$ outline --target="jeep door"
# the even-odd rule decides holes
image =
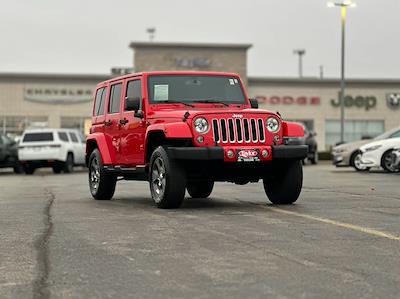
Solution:
[[[136,112],[143,109],[142,86],[142,81],[140,77],[129,79],[127,82],[124,94],[123,108],[121,119],[121,153],[123,157],[123,164],[128,165],[144,165],[144,143],[146,128],[144,119],[135,116],[135,109],[131,107],[127,104],[128,100],[134,100],[140,104],[136,108]]]
[[[121,107],[121,102],[123,86],[123,80],[114,82],[110,85],[109,99],[108,104],[107,111],[104,124],[104,132],[108,142],[113,146],[114,151],[109,153],[116,164],[120,164],[122,156],[121,157],[120,140],[120,129]]]

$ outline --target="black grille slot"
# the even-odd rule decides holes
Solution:
[[[237,141],[240,142],[243,140],[242,132],[241,121],[240,119],[236,119],[236,125],[237,137]]]
[[[251,119],[251,123],[252,137],[253,142],[256,142],[257,140],[257,132],[256,123],[255,119]]]
[[[214,140],[215,142],[219,142],[220,140],[218,125],[218,120],[214,119],[213,122],[213,126]]]
[[[226,126],[226,121],[225,119],[221,119],[221,128],[222,142],[227,142],[228,140]]]
[[[258,119],[259,134],[260,140],[261,141],[265,141],[265,138],[264,127],[262,119]]]
[[[229,139],[231,143],[235,142],[235,135],[234,124],[232,119],[228,119],[229,136]]]
[[[246,142],[250,142],[250,133],[249,124],[247,119],[244,119],[243,123],[244,127],[244,132],[245,140]]]

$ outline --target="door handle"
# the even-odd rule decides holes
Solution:
[[[104,124],[106,126],[111,126],[112,124],[112,120],[107,120],[109,121],[105,121]]]
[[[121,124],[119,125],[124,125],[128,123],[129,122],[128,119],[124,118],[125,119],[120,119],[119,123]]]

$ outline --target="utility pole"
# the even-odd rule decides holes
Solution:
[[[303,76],[303,69],[302,58],[304,54],[305,56],[306,50],[304,49],[296,49],[292,52],[296,55],[298,55],[299,60],[298,61],[298,66],[299,78],[302,78]]]
[[[320,65],[319,68],[320,79],[322,80],[324,76],[324,66],[322,65]]]

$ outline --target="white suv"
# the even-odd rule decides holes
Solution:
[[[33,174],[36,169],[42,167],[52,167],[54,173],[59,173],[62,171],[69,173],[73,171],[74,165],[85,165],[85,141],[77,130],[65,129],[28,129],[23,134],[18,147],[18,156],[22,166],[26,174]]]

